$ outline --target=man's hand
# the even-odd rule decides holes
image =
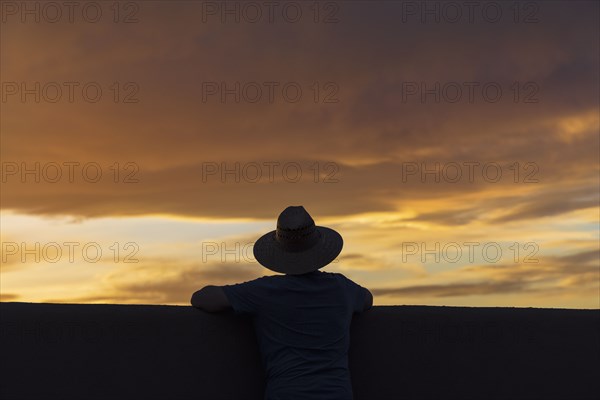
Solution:
[[[232,307],[221,286],[208,285],[197,291],[192,295],[191,302],[192,306],[208,312],[215,312],[224,311]]]

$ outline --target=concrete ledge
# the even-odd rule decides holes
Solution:
[[[264,377],[251,321],[231,313],[211,314],[189,307],[175,306],[0,303],[0,399],[209,399],[262,400]],[[596,399],[600,394],[600,314],[599,310],[544,309],[526,308],[479,308],[412,306],[376,306],[370,311],[353,319],[351,334],[350,365],[356,400],[445,399]]]

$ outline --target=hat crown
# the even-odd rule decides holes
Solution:
[[[305,210],[303,206],[289,206],[282,212],[278,218],[277,224],[277,228],[287,231],[291,231],[304,229],[315,225],[314,221],[307,211]]]
[[[277,224],[277,228],[275,232],[275,238],[281,247],[288,251],[303,251],[309,249],[317,243],[321,235],[316,228],[314,221],[305,209],[301,206],[289,206],[282,212],[278,218]]]

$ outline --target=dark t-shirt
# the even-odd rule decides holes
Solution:
[[[367,290],[339,273],[332,273],[317,270],[304,275],[284,275],[264,276],[248,282],[222,286],[236,314],[244,314],[252,316],[267,378],[265,400],[319,400],[352,400],[352,390],[348,366],[349,330],[353,313],[363,311]]]

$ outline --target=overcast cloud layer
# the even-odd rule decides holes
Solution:
[[[533,2],[535,8],[520,6],[518,15],[507,3],[497,2],[501,15],[495,23],[493,9],[476,7],[471,23],[463,4],[459,21],[453,23],[442,2],[429,2],[439,9],[440,22],[407,6],[421,2],[355,2],[321,3],[317,23],[310,4],[299,2],[302,16],[292,24],[276,8],[271,24],[263,4],[261,22],[248,22],[251,14],[225,15],[221,22],[220,3],[187,2],[139,2],[136,9],[121,9],[117,21],[107,2],[97,23],[89,23],[76,11],[74,24],[65,17],[58,23],[21,18],[20,11],[3,9],[0,41],[2,94],[1,107],[2,211],[45,217],[65,216],[77,219],[158,215],[205,219],[273,220],[286,206],[303,204],[313,215],[357,232],[363,229],[365,246],[377,247],[377,230],[351,219],[363,215],[389,215],[387,222],[420,237],[428,229],[431,241],[455,228],[459,239],[471,229],[506,234],[518,223],[535,238],[537,232],[562,240],[566,233],[553,225],[569,219],[585,240],[597,238],[597,228],[589,238],[581,226],[598,222],[599,183],[599,51],[598,2]],[[458,273],[445,281],[386,286],[383,272],[372,276],[376,296],[446,296],[536,292],[531,283],[509,274],[498,281],[467,281]],[[566,279],[578,253],[595,256],[565,287],[575,291],[575,281],[590,283],[598,266],[597,247],[573,244],[565,254],[545,253],[543,266],[535,275]],[[221,282],[208,266],[200,268],[189,258],[173,282],[156,288],[143,287],[147,293],[161,292],[161,301],[179,302],[193,279]],[[129,297],[147,301],[140,288],[111,273],[106,279],[113,302]],[[248,279],[255,275],[223,267],[229,276]],[[164,267],[154,261],[141,268],[152,274]],[[15,299],[17,288],[3,288],[3,299]],[[390,265],[375,253],[371,262]],[[15,267],[6,263],[2,272],[15,273]],[[251,13],[242,2],[229,4]],[[12,236],[10,230],[2,229],[3,241]],[[98,86],[103,93],[96,103],[93,99]],[[122,23],[127,14],[138,22]],[[348,248],[348,254],[359,254],[358,248]],[[104,298],[94,292],[87,300]]]

